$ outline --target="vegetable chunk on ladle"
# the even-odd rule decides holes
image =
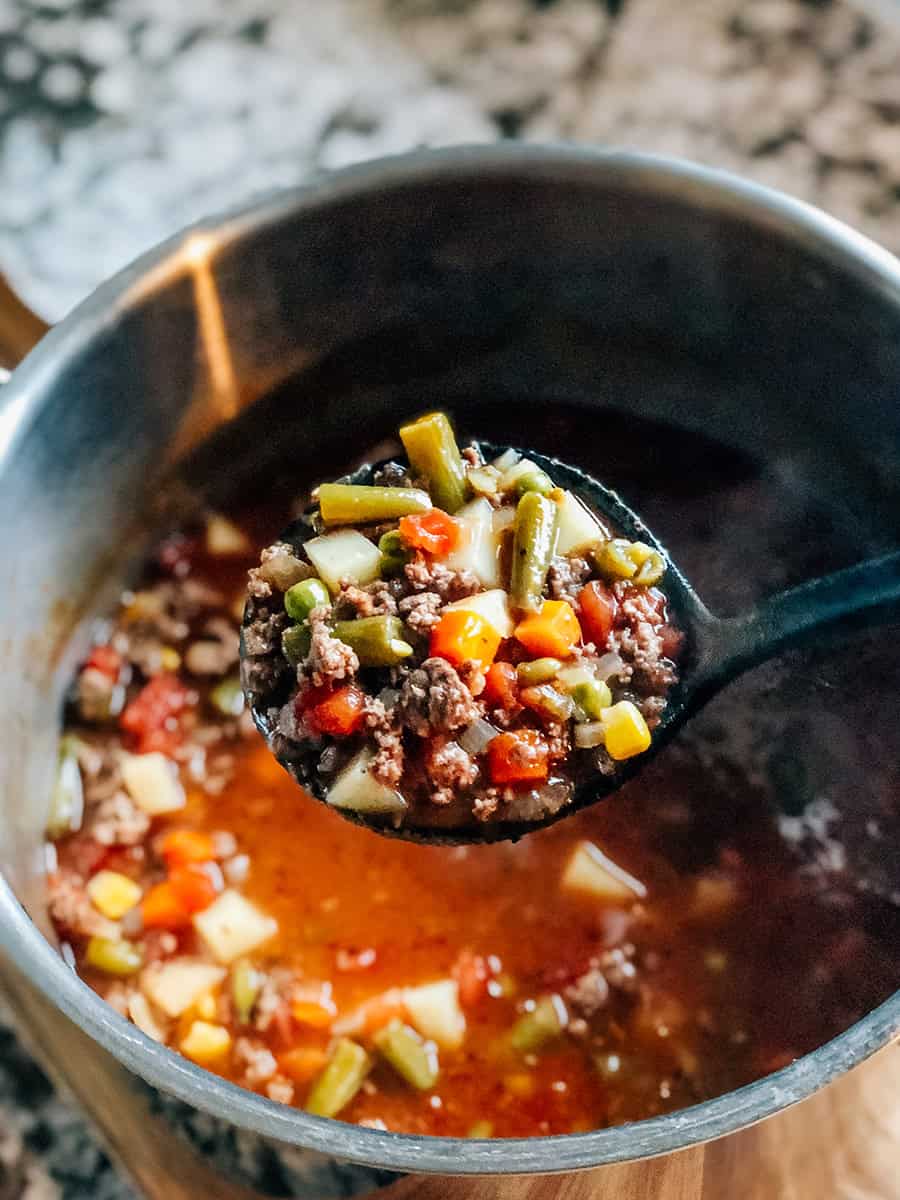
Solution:
[[[654,536],[616,494],[580,470],[537,453],[474,445],[461,454],[446,416],[431,413],[399,431],[409,460],[363,467],[351,477],[319,487],[307,510],[263,556],[252,576],[242,635],[242,680],[255,721],[278,759],[305,788],[350,819],[412,841],[473,842],[515,838],[585,807],[620,787],[726,682],[789,645],[851,618],[872,619],[900,598],[900,553],[886,556],[792,590],[740,618],[719,619],[710,614]]]

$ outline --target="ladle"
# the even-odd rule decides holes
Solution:
[[[339,810],[342,816],[382,833],[420,842],[460,844],[515,839],[563,819],[613,793],[643,768],[701,707],[729,682],[784,650],[845,627],[866,625],[895,616],[900,606],[900,550],[806,582],[762,602],[748,612],[729,618],[716,617],[704,604],[661,542],[617,494],[579,468],[529,450],[522,453],[541,467],[555,483],[576,493],[622,536],[652,545],[664,555],[668,565],[661,586],[668,597],[675,623],[686,635],[679,663],[679,680],[671,689],[649,750],[619,764],[613,775],[594,774],[577,785],[570,803],[539,821],[475,821],[452,825],[417,821],[417,811],[412,807],[398,828],[382,817]],[[314,753],[297,758],[286,753],[267,715],[277,703],[277,697],[247,694],[254,720],[283,766],[309,791],[323,800],[325,792]],[[304,542],[316,533],[307,519],[302,518],[289,526],[280,539],[300,551]],[[341,482],[370,483],[380,464],[366,464]],[[505,449],[482,443],[485,458],[493,458]]]

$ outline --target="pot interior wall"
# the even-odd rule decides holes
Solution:
[[[285,478],[297,492],[392,434],[398,416],[438,404],[452,407],[468,430],[589,462],[647,511],[717,607],[732,609],[753,596],[754,562],[731,574],[708,569],[709,546],[745,543],[764,557],[769,534],[785,523],[715,501],[745,477],[771,484],[774,495],[805,497],[789,532],[805,552],[786,556],[778,584],[897,543],[900,526],[900,306],[864,268],[853,268],[765,213],[749,223],[734,198],[712,198],[684,178],[652,183],[644,174],[571,165],[524,174],[511,169],[389,185],[373,194],[345,192],[321,207],[314,194],[262,221],[228,224],[200,288],[195,260],[174,250],[174,266],[127,284],[108,314],[94,306],[46,343],[3,415],[10,424],[18,403],[33,403],[12,436],[0,482],[7,545],[0,568],[0,663],[9,682],[1,694],[0,867],[15,892],[44,930],[41,839],[66,676],[78,652],[85,618],[102,611],[123,581],[160,509],[193,491],[220,503],[265,479]],[[873,702],[847,717],[846,756],[861,819],[886,819],[887,776],[874,788],[866,784],[863,724],[886,710],[899,665],[871,638],[856,645],[856,683]],[[219,430],[181,466],[177,488],[161,471],[186,412],[221,419],[222,345],[210,347],[210,282],[229,371],[240,381],[267,380],[268,394]],[[738,522],[711,542],[698,539],[653,493],[653,477],[663,476],[695,513]],[[813,668],[816,693],[848,678],[826,651]],[[880,722],[885,773],[900,759],[898,733]],[[896,870],[895,842],[880,871]],[[794,703],[810,702],[800,686]]]

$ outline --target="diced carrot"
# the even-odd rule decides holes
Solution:
[[[408,546],[435,557],[444,557],[456,549],[460,536],[460,527],[457,521],[441,509],[433,508],[427,512],[403,517],[399,523],[399,532],[401,537]]]
[[[168,881],[182,908],[190,914],[199,912],[210,906],[216,898],[221,888],[213,873],[218,874],[218,868],[214,866],[211,871],[205,869],[203,864],[187,863],[171,869]]]
[[[602,581],[593,581],[583,586],[578,595],[581,618],[581,624],[585,637],[596,645],[599,650],[604,649],[614,624],[618,610],[618,603],[611,589]]]
[[[506,662],[494,662],[487,672],[485,686],[482,697],[489,708],[508,709],[515,709],[518,703],[518,680],[516,668],[513,664]]]
[[[316,1029],[328,1029],[335,1019],[336,1013],[333,1003],[325,1004],[318,1001],[298,1000],[291,1001],[291,1014],[298,1023]]]
[[[152,887],[144,896],[140,906],[144,927],[173,930],[186,927],[190,922],[190,914],[184,906],[170,881],[166,880]]]
[[[474,661],[483,669],[488,668],[493,661],[502,639],[497,630],[478,613],[461,609],[448,609],[431,632],[430,655],[444,658],[456,667],[468,661]]]
[[[278,1055],[277,1060],[281,1072],[294,1082],[300,1084],[307,1083],[317,1076],[327,1063],[329,1054],[325,1048],[308,1046],[297,1046]]]
[[[514,637],[535,657],[552,657],[562,659],[570,657],[581,640],[581,628],[572,606],[565,600],[545,600],[539,612],[527,617],[516,626]]]
[[[350,736],[359,730],[365,719],[364,710],[366,697],[362,690],[352,685],[348,685],[331,692],[307,711],[307,719],[311,727],[319,732],[338,737]]]
[[[174,829],[166,834],[161,845],[161,853],[169,869],[191,863],[200,863],[212,861],[216,857],[214,839],[206,832],[183,829]]]
[[[492,740],[488,747],[488,762],[492,782],[499,785],[538,782],[546,779],[549,771],[549,749],[545,740],[536,730],[523,729],[502,733]]]

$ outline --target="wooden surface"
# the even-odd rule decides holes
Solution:
[[[577,1175],[497,1179],[407,1178],[377,1193],[380,1200],[900,1200],[900,1047],[896,1044],[811,1099],[755,1127],[702,1147],[642,1163],[607,1167]],[[149,1200],[256,1200],[251,1193],[215,1174],[167,1125],[156,1120],[117,1063],[40,996],[7,964],[2,971],[2,991],[27,1028],[34,1048],[56,1079],[73,1094],[98,1128],[110,1152]]]

